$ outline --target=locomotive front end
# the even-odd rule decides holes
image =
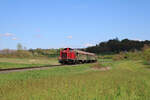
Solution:
[[[68,48],[66,48],[62,50],[61,49],[59,59],[59,63],[64,64],[71,64],[75,63],[75,54],[73,50],[74,49]]]

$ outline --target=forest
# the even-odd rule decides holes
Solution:
[[[142,41],[136,40],[132,40],[126,39],[120,40],[117,38],[113,39],[111,39],[105,42],[101,42],[95,46],[87,47],[85,50],[85,51],[94,53],[99,54],[114,54],[122,52],[135,51],[141,51],[142,49],[145,45],[149,46],[150,45],[150,41],[148,40]]]

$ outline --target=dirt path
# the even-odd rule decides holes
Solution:
[[[97,70],[102,71],[106,71],[112,69],[109,67],[103,67],[99,68],[92,68],[92,70]]]

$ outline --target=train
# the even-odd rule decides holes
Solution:
[[[76,50],[71,48],[65,48],[62,50],[60,50],[59,63],[64,64],[73,64],[88,63],[93,63],[97,61],[97,56],[93,53],[85,52],[80,50]]]

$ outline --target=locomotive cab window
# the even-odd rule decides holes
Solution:
[[[68,50],[74,50],[70,48],[64,48],[64,50],[70,49]]]

